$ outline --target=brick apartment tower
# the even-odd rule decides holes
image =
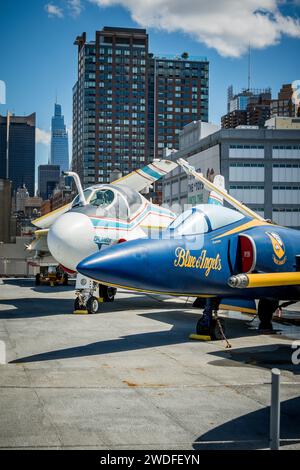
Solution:
[[[78,48],[78,79],[73,88],[73,145],[72,168],[79,173],[85,187],[92,184],[109,182],[111,170],[118,169],[124,174],[141,167],[156,158],[162,157],[164,147],[178,148],[179,139],[178,134],[184,125],[194,120],[208,121],[208,61],[204,58],[189,58],[187,53],[179,57],[161,56],[154,56],[148,52],[148,36],[145,29],[104,27],[102,31],[96,31],[95,40],[87,42],[85,33],[77,37],[75,43]]]

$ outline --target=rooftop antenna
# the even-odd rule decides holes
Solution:
[[[250,43],[249,41],[248,52],[248,91],[250,91],[251,81],[251,48]]]

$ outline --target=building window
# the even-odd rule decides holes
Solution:
[[[230,185],[229,191],[230,195],[231,195],[237,199],[242,201],[247,204],[264,204],[264,185]]]
[[[281,185],[280,185],[273,186],[272,197],[273,204],[295,204],[300,205],[300,186]]]
[[[273,207],[272,217],[273,221],[280,225],[282,225],[290,227],[300,227],[300,208]]]
[[[283,145],[281,146],[273,146],[272,151],[272,156],[274,159],[277,158],[285,158],[289,159],[300,158],[300,146],[296,145]]]
[[[229,169],[229,181],[244,181],[263,182],[265,177],[264,164],[262,163],[231,163]]]
[[[300,180],[300,164],[279,163],[281,164],[273,164],[273,182],[285,182],[298,183]]]
[[[264,146],[262,145],[249,145],[238,144],[234,145],[230,145],[229,150],[229,158],[264,158]]]

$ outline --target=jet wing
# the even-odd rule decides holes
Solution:
[[[69,203],[65,205],[42,216],[32,221],[32,225],[33,224],[37,227],[43,229],[48,229],[54,222],[59,216],[68,211],[71,207],[71,203]]]
[[[192,166],[184,159],[181,158],[177,160],[179,165],[183,168],[186,173],[192,175],[203,184],[205,189],[212,191],[220,196],[237,210],[246,216],[252,217],[254,219],[261,221],[265,221],[265,219],[233,197],[227,193],[227,191],[220,186],[213,183],[208,180],[204,177],[202,173],[198,173],[193,166]]]
[[[148,165],[140,169],[134,171],[127,175],[116,180],[111,184],[116,185],[119,183],[124,184],[128,186],[137,191],[141,191],[148,188],[152,186],[153,183],[167,174],[173,170],[177,167],[177,163],[169,160],[155,160]]]

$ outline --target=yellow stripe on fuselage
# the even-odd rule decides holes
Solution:
[[[235,311],[244,313],[255,314],[258,312],[256,311],[258,310],[249,308],[243,307],[239,307],[236,305],[232,305],[224,304],[221,302],[219,306],[219,308],[226,310]]]
[[[213,240],[214,240],[240,232],[255,227],[261,226],[265,226],[269,227],[274,225],[269,223],[265,221],[254,220],[254,219],[246,223],[240,225],[228,231],[224,232],[224,233],[213,238]]]
[[[153,290],[149,290],[132,287],[113,283],[109,283],[101,280],[93,280],[96,282],[104,285],[118,288],[122,288],[126,290],[137,291],[137,292],[146,293],[152,293],[160,295],[180,296],[185,297],[196,297],[207,298],[211,298],[218,297],[215,295],[193,294],[181,293],[166,292]]]

